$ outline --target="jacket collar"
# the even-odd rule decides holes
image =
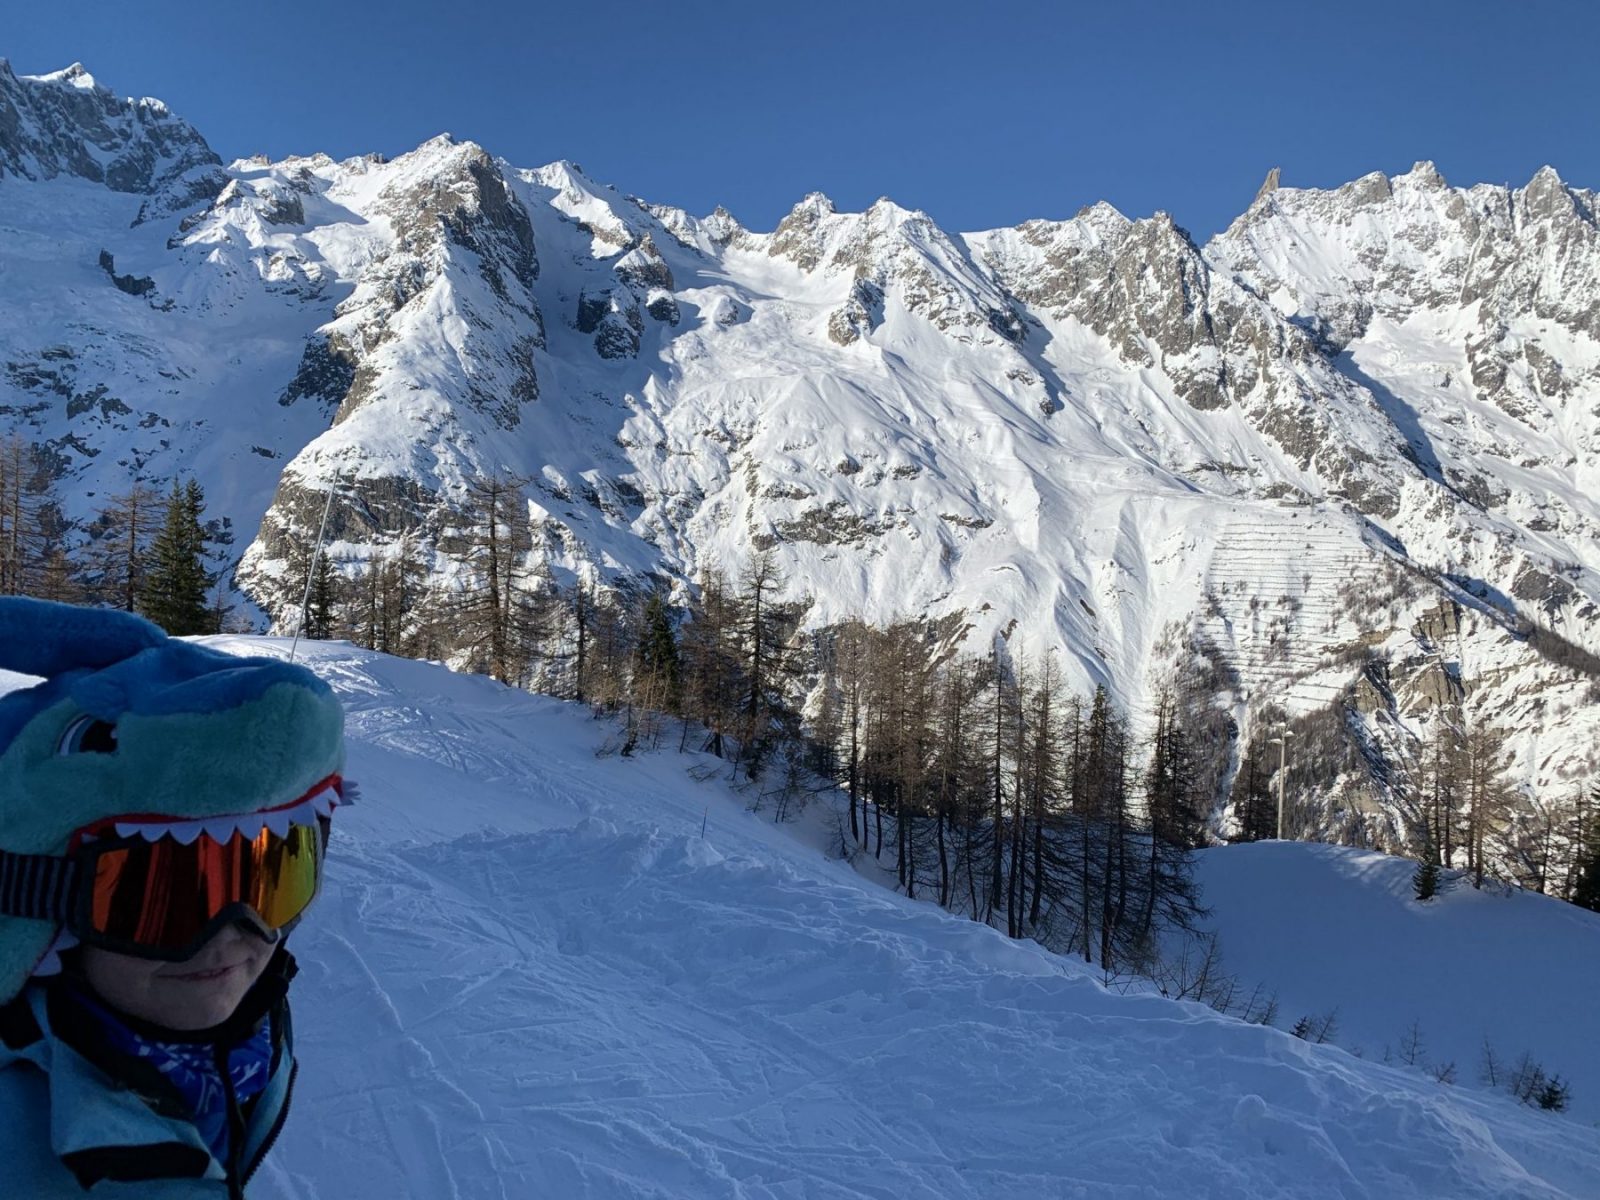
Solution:
[[[25,1063],[42,1070],[48,1082],[51,1148],[86,1189],[101,1180],[134,1181],[180,1178],[225,1180],[225,1168],[214,1160],[173,1087],[142,1063],[114,1055],[94,1034],[93,1021],[62,990],[67,983],[31,986],[0,1011],[0,1070]],[[274,1028],[274,1068],[284,1050],[283,995],[295,969],[292,957],[280,950],[262,981],[269,985],[251,998],[269,997]],[[251,1026],[265,1013],[260,1009]]]

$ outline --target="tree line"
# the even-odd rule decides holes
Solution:
[[[1099,964],[1108,972],[1148,970],[1157,959],[1162,932],[1190,929],[1203,913],[1192,877],[1190,852],[1203,843],[1205,823],[1190,736],[1170,690],[1161,694],[1154,731],[1139,745],[1104,684],[1087,697],[1067,690],[1054,657],[1013,655],[1002,638],[982,657],[950,650],[949,630],[924,622],[901,622],[883,629],[852,620],[816,636],[820,687],[808,733],[819,773],[845,788],[849,845],[893,867],[901,891]]]
[[[403,536],[383,555],[353,564],[293,563],[288,579],[308,600],[302,624],[310,637],[341,637],[384,652],[459,659],[504,683],[566,697],[621,716],[621,753],[660,744],[675,727],[677,743],[722,758],[729,777],[780,818],[793,814],[819,788],[840,787],[846,800],[840,850],[881,861],[906,894],[1083,956],[1110,971],[1137,970],[1154,960],[1163,930],[1191,927],[1200,913],[1188,853],[1203,842],[1205,802],[1180,704],[1167,693],[1149,744],[1138,743],[1105,687],[1086,697],[1068,693],[1054,659],[1013,656],[1002,641],[982,659],[954,652],[950,625],[909,621],[880,629],[855,620],[827,630],[805,630],[809,600],[789,598],[773,552],[757,550],[732,577],[715,568],[701,574],[683,611],[675,612],[661,588],[603,588],[590,578],[560,579],[534,555],[520,479],[501,475],[472,480],[458,523],[436,541],[441,562],[427,560],[418,541]]]
[[[0,444],[0,594],[29,596],[71,603],[99,604],[140,613],[177,636],[220,632],[230,611],[222,581],[223,558],[232,536],[219,523],[206,521],[204,491],[195,479],[175,478],[165,495],[140,482],[105,499],[86,528],[79,530],[64,514],[48,458],[14,435]]]
[[[783,817],[821,780],[844,789],[848,812],[842,847],[886,863],[905,892],[1114,967],[1144,957],[1162,925],[1186,927],[1197,913],[1186,854],[1209,840],[1276,836],[1275,761],[1260,737],[1236,753],[1208,701],[1217,679],[1168,678],[1139,739],[1103,685],[1091,695],[1070,695],[1053,660],[1013,656],[1002,638],[982,657],[955,651],[959,631],[946,622],[902,622],[878,629],[859,621],[803,632],[810,601],[789,599],[772,551],[756,551],[735,575],[705,571],[680,612],[660,588],[603,586],[595,578],[559,577],[533,549],[522,478],[500,473],[470,480],[459,516],[428,545],[413,531],[362,561],[337,562],[305,541],[294,544],[285,578],[294,631],[406,656],[455,660],[504,682],[624,714],[623,750],[658,744],[676,719],[679,739],[717,755]],[[204,518],[204,493],[194,479],[176,479],[164,496],[140,482],[104,501],[76,554],[45,463],[16,436],[0,445],[0,593],[104,604],[143,613],[176,635],[219,632],[229,616],[220,577],[228,533]],[[1579,787],[1555,802],[1518,800],[1504,781],[1501,736],[1491,725],[1470,726],[1454,708],[1433,722],[1416,771],[1392,783],[1409,823],[1406,848],[1430,867],[1462,869],[1479,886],[1496,867],[1518,884],[1600,910],[1600,793]],[[1297,792],[1315,786],[1304,774],[1317,756],[1297,751]],[[1207,819],[1226,798],[1232,820],[1208,828]]]

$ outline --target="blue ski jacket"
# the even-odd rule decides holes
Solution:
[[[0,1196],[17,1200],[81,1200],[86,1195],[99,1200],[240,1200],[286,1119],[296,1067],[286,992],[295,964],[282,949],[230,1026],[252,1034],[263,1020],[271,1022],[272,1060],[265,1090],[241,1107],[229,1097],[231,1136],[227,1163],[213,1157],[176,1088],[145,1062],[116,1053],[100,1034],[95,1022],[58,984],[34,983],[0,1010],[0,1163]],[[225,1056],[234,1039],[217,1037],[218,1052]]]

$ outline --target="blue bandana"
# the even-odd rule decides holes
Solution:
[[[99,1021],[113,1049],[129,1057],[147,1061],[172,1083],[188,1104],[193,1122],[218,1163],[228,1163],[229,1144],[228,1097],[217,1063],[217,1048],[214,1044],[155,1040],[133,1030],[93,999],[79,993],[76,998]],[[269,1023],[264,1021],[251,1037],[227,1049],[227,1065],[236,1103],[241,1107],[264,1090],[271,1071],[272,1048]]]

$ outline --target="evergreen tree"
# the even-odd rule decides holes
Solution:
[[[1266,744],[1258,737],[1251,740],[1235,780],[1232,801],[1239,827],[1237,841],[1246,842],[1271,839],[1277,837],[1276,798],[1269,786],[1272,767],[1266,762]]]
[[[1155,837],[1170,845],[1187,851],[1204,845],[1204,819],[1193,780],[1193,756],[1188,735],[1179,723],[1176,704],[1170,691],[1165,691],[1158,697],[1157,726],[1150,766],[1146,779],[1146,793],[1150,824]]]
[[[527,506],[522,490],[529,480],[511,474],[497,473],[469,479],[463,514],[464,529],[450,547],[465,570],[461,587],[449,609],[457,644],[469,650],[474,667],[507,684],[521,681],[528,659],[528,648],[521,634],[527,629],[526,612],[530,597],[522,583],[525,558],[532,546]]]
[[[204,510],[203,490],[192,477],[186,482],[175,479],[167,500],[164,520],[151,548],[151,559],[141,594],[139,611],[171,634],[178,636],[215,632],[208,594],[216,576],[206,569],[208,536],[200,520]]]
[[[1576,856],[1578,865],[1571,897],[1572,904],[1600,913],[1600,785],[1596,785],[1592,795],[1593,800]]]
[[[654,707],[673,712],[678,711],[681,694],[681,667],[677,641],[665,602],[660,592],[652,592],[644,607],[636,657],[636,674],[645,687],[654,697]]]
[[[1430,839],[1425,849],[1423,857],[1413,873],[1413,887],[1415,898],[1420,902],[1425,902],[1437,895],[1439,882],[1439,865],[1437,848]]]
[[[301,622],[302,636],[314,640],[326,640],[334,636],[336,587],[334,570],[326,550],[313,548],[314,562],[311,568],[310,588],[305,594],[305,606]]]

